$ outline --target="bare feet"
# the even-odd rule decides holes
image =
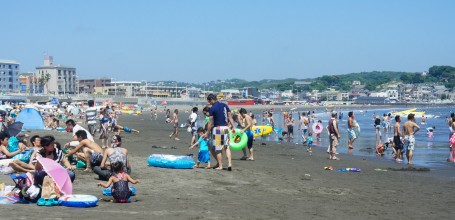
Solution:
[[[175,138],[176,141],[177,139],[177,141],[181,139],[177,138]]]
[[[341,160],[337,157],[332,157],[332,160]]]
[[[240,158],[240,160],[247,160],[249,158],[246,156],[242,156],[244,157]]]
[[[92,169],[89,167],[88,167],[82,171],[86,172],[90,172]]]
[[[224,168],[221,166],[219,166],[213,169],[219,170],[222,170]]]
[[[250,157],[245,160],[251,161],[254,161],[254,158]]]

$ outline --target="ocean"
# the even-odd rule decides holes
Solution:
[[[384,156],[380,157],[375,154],[375,141],[376,135],[374,125],[374,115],[382,115],[391,112],[402,111],[410,108],[378,108],[374,109],[370,108],[361,110],[357,109],[343,108],[337,110],[339,114],[343,112],[343,117],[341,121],[339,119],[339,128],[342,137],[337,150],[342,158],[344,154],[377,157],[384,160],[388,160],[395,162],[391,154],[394,151],[390,148],[386,151]],[[454,166],[454,164],[446,162],[449,155],[449,137],[450,131],[445,118],[450,116],[450,112],[454,112],[455,108],[451,107],[420,107],[415,111],[424,111],[426,115],[433,115],[434,117],[426,119],[426,123],[421,125],[421,118],[417,117],[416,122],[420,127],[420,131],[415,134],[416,142],[414,153],[414,164],[418,165],[431,167]],[[353,111],[361,129],[360,137],[355,141],[353,150],[348,152],[347,141],[348,141],[347,126],[348,111]],[[302,145],[302,139],[298,127],[298,114],[302,112],[298,108],[291,112],[296,121],[294,129],[294,138],[289,141],[285,138],[282,142],[284,148],[288,144],[297,144],[302,146],[302,152],[306,152],[306,146]],[[327,148],[329,144],[328,137],[325,131],[321,135],[321,143],[316,142],[316,135],[312,134],[314,142],[313,147]],[[315,110],[316,121],[321,119],[324,129],[330,118],[329,113],[319,110]],[[282,128],[286,130],[283,125],[283,111],[275,111],[273,115],[276,124],[275,128]],[[383,143],[393,136],[393,125],[396,121],[392,118],[392,128],[388,133],[381,129]],[[261,112],[257,112],[253,111],[257,120],[257,125],[262,125],[267,123],[263,118]],[[279,141],[280,134],[273,134],[261,138],[265,141]],[[433,138],[430,138],[426,128],[435,127],[433,134]],[[402,126],[408,119],[402,117],[401,122]],[[255,141],[262,141],[260,136]],[[402,163],[407,163],[406,158]]]

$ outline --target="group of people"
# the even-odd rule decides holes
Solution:
[[[85,171],[92,171],[97,174],[100,180],[109,181],[106,183],[99,183],[98,186],[108,187],[113,183],[112,192],[115,202],[126,202],[131,194],[129,190],[127,182],[136,183],[140,181],[132,179],[129,175],[131,172],[131,166],[128,159],[128,151],[122,144],[122,139],[118,131],[111,136],[106,132],[112,128],[104,125],[108,119],[111,125],[118,129],[120,127],[125,131],[136,131],[136,130],[123,127],[116,124],[112,125],[115,120],[113,115],[105,107],[99,114],[96,110],[92,111],[94,102],[90,99],[89,107],[85,113],[85,122],[88,126],[90,132],[80,125],[76,123],[75,119],[70,119],[66,120],[66,131],[73,133],[72,142],[62,145],[52,135],[41,136],[33,135],[28,142],[27,135],[21,135],[10,137],[7,126],[4,132],[0,132],[0,159],[0,165],[4,167],[9,167],[15,172],[20,172],[29,173],[33,180],[31,186],[41,188],[44,178],[47,174],[37,158],[41,157],[50,159],[60,164],[67,169],[71,181],[74,181],[76,177],[74,170],[76,168],[75,164],[81,163],[86,165]],[[92,137],[95,132],[94,121],[100,121],[100,130],[103,146],[98,145]],[[26,151],[31,153],[26,157],[14,157],[20,154],[24,154]],[[16,140],[16,148],[11,148],[11,143],[15,143]],[[110,114],[110,120],[105,116]],[[109,140],[104,137],[109,135]]]

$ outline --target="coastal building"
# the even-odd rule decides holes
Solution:
[[[44,65],[36,68],[35,74],[38,79],[39,83],[39,87],[43,90],[45,94],[76,94],[78,90],[78,78],[76,72],[76,68],[68,66],[60,65],[55,65],[53,62],[53,56],[46,55],[44,59]]]
[[[96,94],[96,87],[100,87],[101,89],[105,87],[109,87],[111,84],[111,78],[101,78],[97,79],[80,79],[79,82],[78,89],[79,93],[92,94]]]
[[[29,94],[39,93],[38,91],[37,93],[38,84],[38,80],[35,76],[35,73],[33,72],[24,72],[19,74],[19,82],[20,92],[23,93],[31,93]]]
[[[19,76],[20,64],[17,62],[13,60],[6,60],[0,59],[0,89],[2,93],[11,93],[18,92],[20,91],[19,82]]]

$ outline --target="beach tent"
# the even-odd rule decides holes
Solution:
[[[59,103],[59,100],[56,98],[52,98],[51,100],[51,104],[56,105],[60,104]]]
[[[45,129],[44,121],[43,120],[40,114],[36,109],[32,108],[25,108],[17,115],[16,121],[24,122],[23,129],[42,130]]]

